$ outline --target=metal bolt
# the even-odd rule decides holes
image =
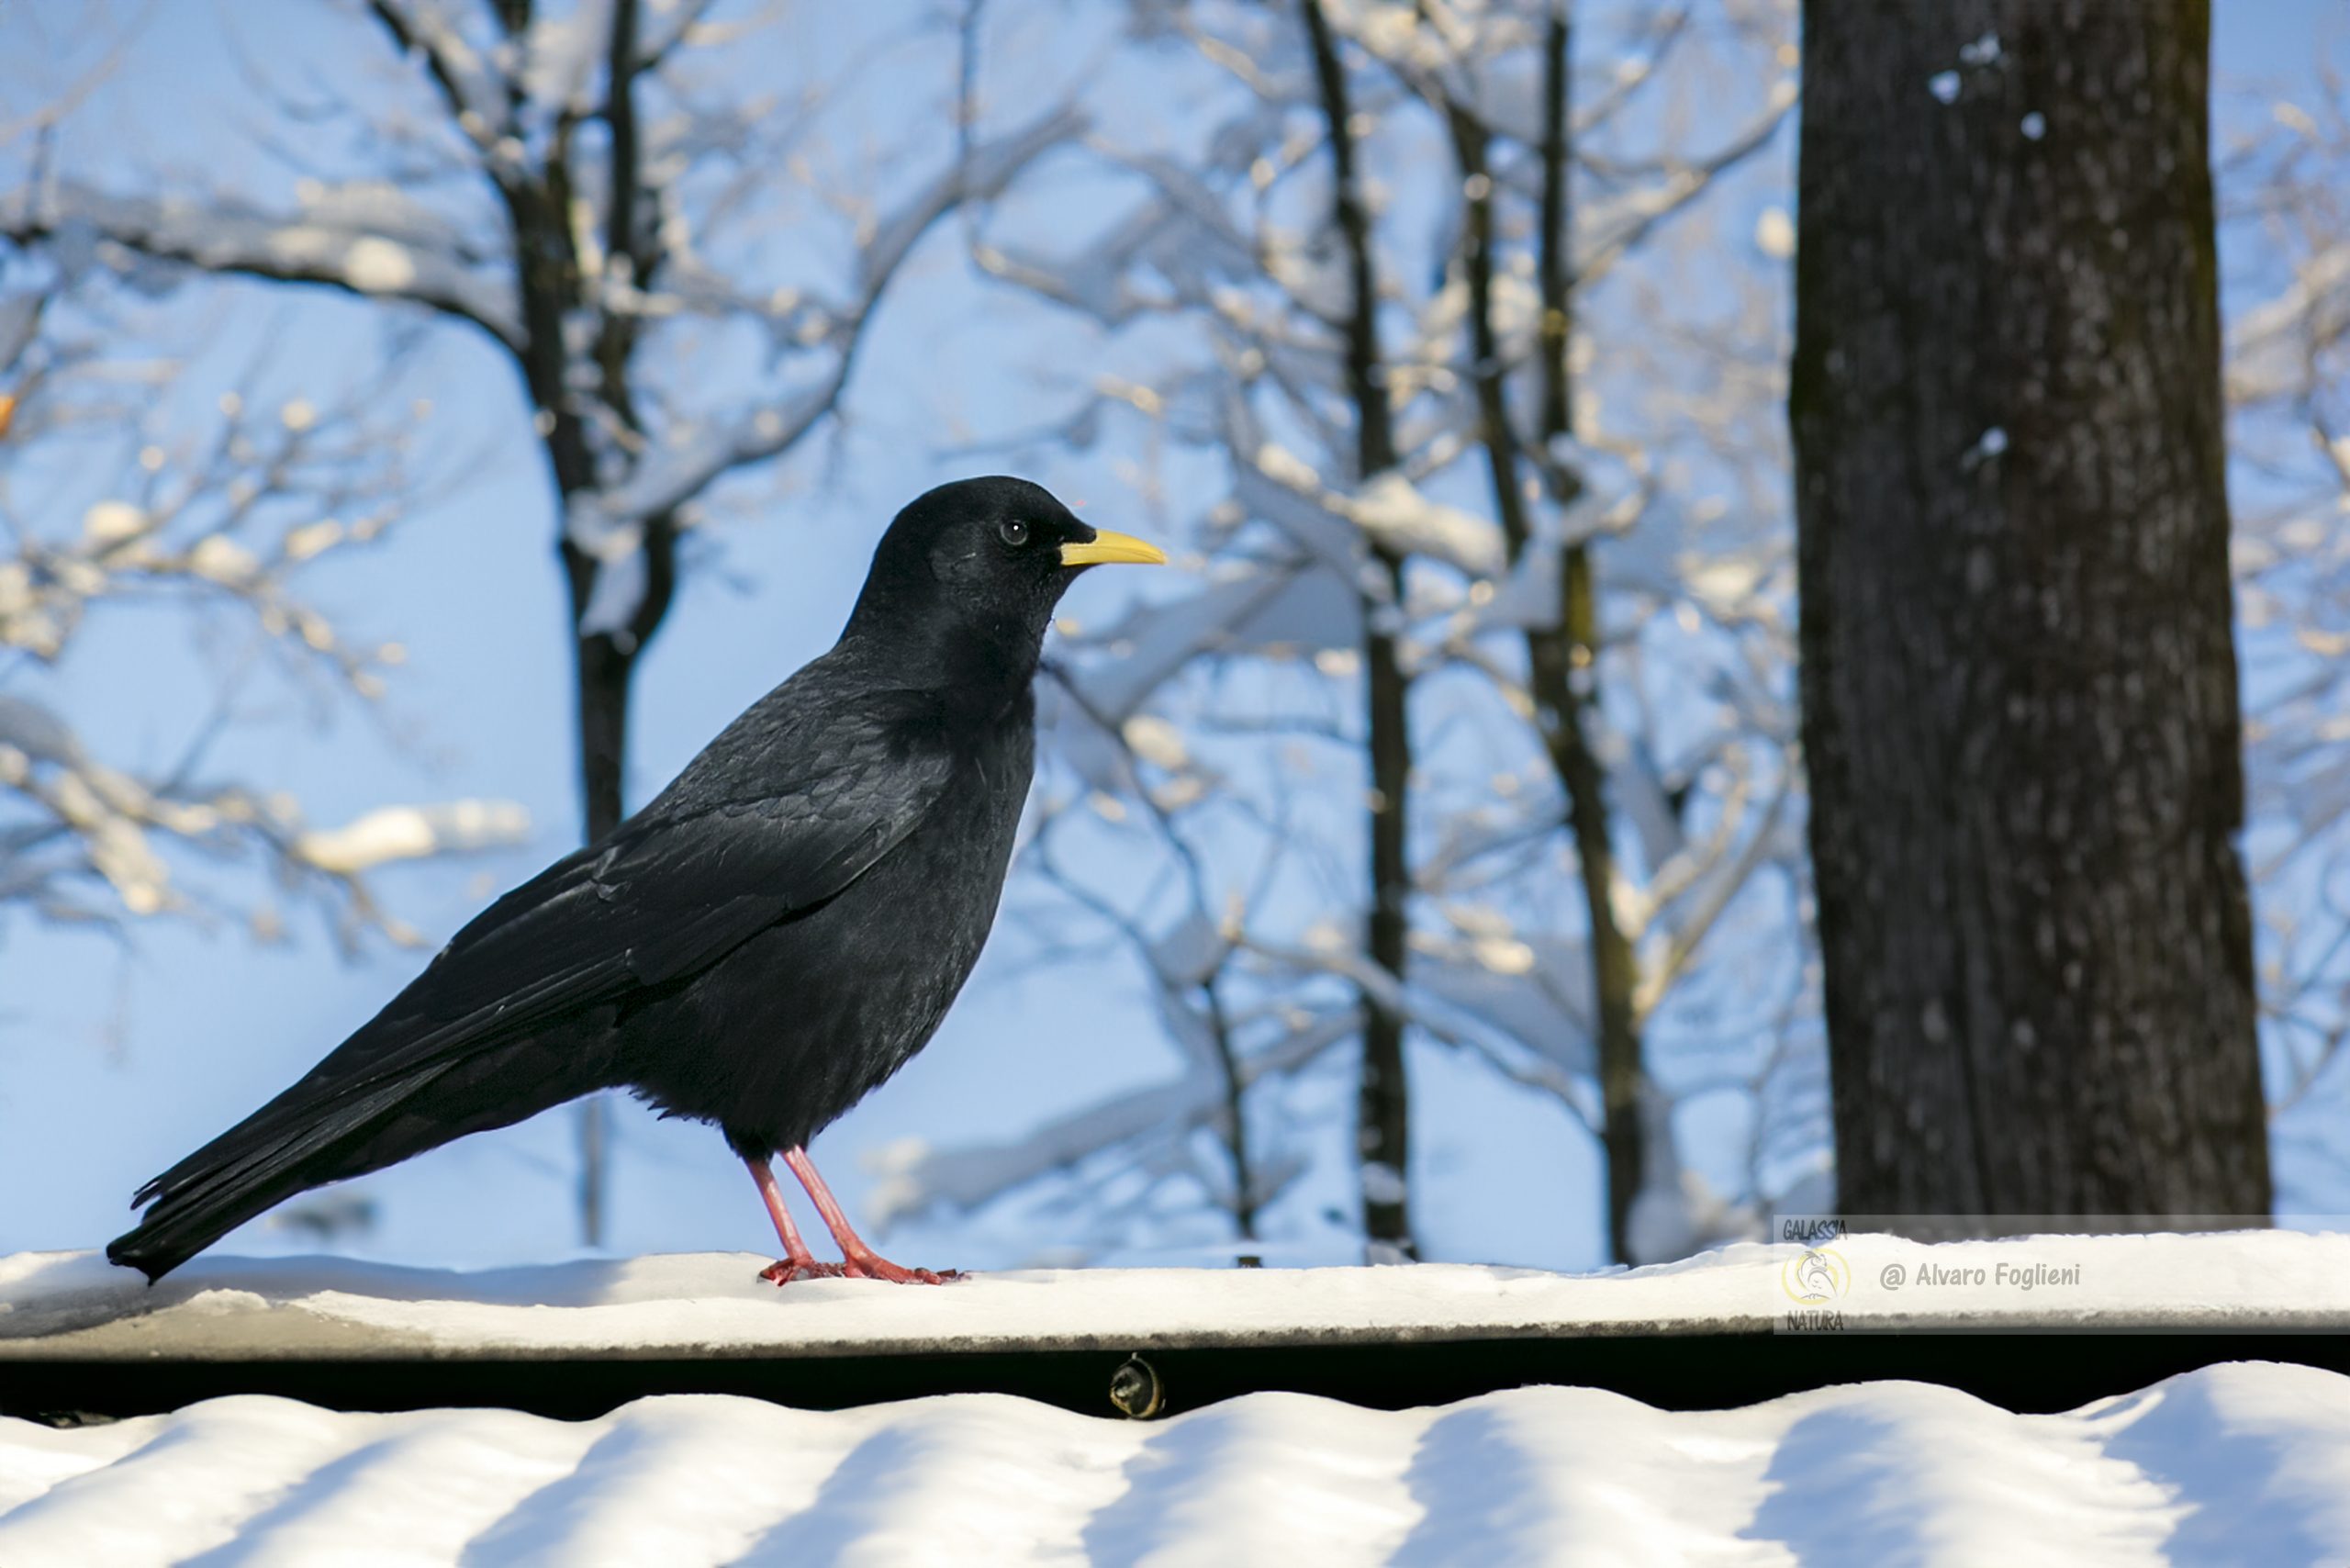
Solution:
[[[1155,1369],[1137,1354],[1130,1354],[1113,1374],[1108,1391],[1110,1402],[1126,1417],[1138,1420],[1152,1418],[1160,1413],[1164,1405],[1165,1387]]]

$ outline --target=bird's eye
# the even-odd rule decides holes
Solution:
[[[1030,539],[1030,528],[1027,522],[1016,519],[1001,522],[999,529],[1000,535],[1006,544],[1014,547],[1024,546]]]

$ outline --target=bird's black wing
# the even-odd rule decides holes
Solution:
[[[916,827],[951,784],[953,752],[905,720],[904,704],[878,700],[860,711],[792,725],[767,739],[781,754],[752,799],[659,801],[602,842],[570,856],[503,897],[462,930],[427,969],[375,1017],[252,1118],[148,1184],[141,1201],[211,1167],[229,1141],[246,1142],[274,1127],[302,1125],[564,1018],[699,971],[776,921],[822,903],[849,885]]]

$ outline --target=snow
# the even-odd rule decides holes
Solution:
[[[416,260],[405,245],[370,234],[350,241],[343,253],[343,268],[352,286],[358,292],[372,294],[397,294],[414,286],[419,271]]]
[[[395,295],[464,315],[511,343],[520,342],[520,328],[511,287],[464,244],[458,231],[405,193],[377,182],[308,189],[296,213],[271,213],[226,194],[173,195],[153,198],[118,195],[71,181],[50,181],[0,204],[0,226],[14,231],[48,231],[63,242],[68,257],[94,255],[97,238],[112,239],[151,256],[213,271],[248,270],[332,281],[359,293]]]
[[[632,639],[632,626],[642,608],[650,585],[650,565],[643,551],[642,526],[632,525],[596,532],[592,527],[573,527],[573,538],[593,537],[599,543],[588,552],[598,558],[592,589],[575,629],[580,637],[610,635]],[[597,498],[588,497],[575,507],[575,521],[581,507],[594,504]],[[622,644],[632,649],[632,640]]]
[[[1781,1327],[1793,1300],[1785,1282],[1807,1254],[1801,1245],[1740,1243],[1675,1263],[1585,1275],[1449,1263],[1403,1269],[1024,1271],[992,1273],[942,1290],[904,1290],[845,1281],[799,1282],[781,1294],[755,1276],[767,1259],[748,1254],[681,1254],[464,1272],[377,1265],[340,1259],[201,1257],[153,1287],[94,1253],[24,1253],[0,1259],[0,1361],[140,1353],[278,1358],[397,1350],[446,1358],[525,1354],[790,1354],[1187,1344],[1383,1342],[1583,1331],[1762,1330]],[[1836,1305],[1851,1327],[2350,1328],[2350,1234],[2254,1231],[2188,1236],[2053,1236],[1930,1245],[1879,1235],[1849,1235],[1828,1244],[1852,1284]],[[2007,1279],[2038,1265],[2079,1270],[2077,1285],[2022,1289]],[[1929,1284],[1927,1267],[1982,1279]],[[1898,1270],[1909,1282],[1895,1289],[1880,1282]]]
[[[517,844],[528,837],[529,812],[517,802],[465,799],[436,805],[404,805],[377,808],[338,828],[303,833],[296,842],[295,852],[308,863],[332,873],[353,874],[393,861]]]
[[[499,73],[473,48],[439,0],[377,0],[378,10],[397,21],[401,34],[431,60],[438,73],[450,84],[462,107],[459,120],[478,141],[507,119],[504,100],[506,84]]]
[[[1278,649],[1312,653],[1359,645],[1361,636],[1360,602],[1344,581],[1306,563],[1260,563],[1168,599],[1136,604],[1115,624],[1085,638],[1083,645],[1102,652],[1067,672],[1083,697],[1081,704],[1070,702],[1057,679],[1040,686],[1040,727],[1052,745],[1096,786],[1112,792],[1131,788],[1123,747],[1101,732],[1100,722],[1117,724],[1126,747],[1135,745],[1129,722],[1155,693],[1200,656]]]
[[[261,1395],[216,1399],[171,1414],[67,1431],[0,1420],[0,1561],[142,1567],[211,1552],[244,1564],[878,1562],[1435,1563],[2012,1564],[2305,1563],[2338,1561],[2350,1535],[2350,1380],[2320,1370],[2252,1361],[2210,1367],[2063,1415],[2014,1415],[1953,1390],[1908,1382],[1838,1386],[1729,1411],[1664,1412],[1597,1389],[1525,1387],[1430,1408],[1384,1413],[1290,1394],[1259,1393],[1158,1422],[1114,1422],[996,1394],[953,1395],[823,1414],[731,1395],[656,1395],[578,1424],[488,1409],[341,1415]]]
[[[1402,476],[1391,473],[1373,478],[1351,502],[1332,500],[1333,509],[1352,519],[1369,537],[1400,554],[1423,554],[1444,560],[1474,576],[1492,577],[1504,570],[1505,551],[1499,529],[1488,520],[1428,499]]]
[[[2009,447],[2009,436],[2003,427],[1994,426],[1985,430],[1975,445],[1963,456],[1961,467],[1969,469],[2004,454]]]
[[[1494,577],[1504,571],[1505,549],[1499,527],[1489,520],[1429,499],[1400,474],[1382,474],[1351,496],[1324,487],[1312,466],[1287,450],[1269,443],[1256,449],[1253,464],[1237,470],[1234,494],[1246,507],[1286,531],[1300,545],[1335,566],[1353,565],[1357,533],[1400,554],[1418,554],[1448,563],[1472,577]]]
[[[2340,1561],[2350,1545],[2350,1378],[2259,1360],[2263,1340],[2245,1336],[2243,1359],[2056,1415],[2016,1415],[1953,1389],[1898,1381],[1809,1390],[1742,1409],[1667,1413],[1601,1389],[1528,1386],[1429,1408],[1382,1412],[1292,1394],[1258,1393],[1155,1422],[1115,1422],[998,1394],[956,1394],[821,1414],[731,1395],[655,1395],[581,1423],[487,1408],[348,1415],[256,1394],[72,1430],[0,1419],[0,1562],[383,1563],[855,1562],[1801,1563],[2299,1563]],[[1582,1277],[1473,1267],[1004,1273],[934,1291],[835,1281],[767,1287],[747,1254],[660,1257],[461,1274],[319,1259],[201,1259],[153,1289],[86,1252],[0,1258],[0,1361],[34,1356],[436,1354],[806,1354],[829,1350],[1396,1341],[1467,1334],[1754,1327],[1785,1310],[1785,1279],[1812,1255],[1792,1244],[1739,1246],[1675,1265]],[[1878,1236],[1841,1237],[1818,1278],[1848,1280],[1847,1316],[1889,1322],[1919,1304],[1938,1326],[2350,1326],[2350,1237],[2268,1231],[2187,1237],[2058,1237],[1924,1247]],[[2076,1291],[1872,1286],[1889,1262],[1967,1269],[2031,1260],[2084,1272]]]
[[[1531,951],[1531,962],[1503,961],[1490,941],[1449,939],[1425,933],[1416,944],[1408,965],[1413,983],[1446,1003],[1487,1023],[1573,1074],[1595,1070],[1591,1022],[1594,1015],[1590,968],[1580,938],[1532,930],[1515,939]]]
[[[1996,32],[1986,32],[1971,43],[1962,47],[1959,52],[1962,62],[1970,67],[1986,66],[1998,62],[2001,53],[2001,43]]]
[[[105,546],[135,537],[151,526],[149,515],[135,504],[117,499],[106,499],[92,504],[85,511],[83,521],[83,537],[94,545]]]
[[[2237,401],[2276,396],[2297,386],[2304,367],[2302,336],[2350,300],[2350,247],[2320,250],[2296,264],[2292,283],[2271,299],[2241,312],[2230,333],[2229,396]]]

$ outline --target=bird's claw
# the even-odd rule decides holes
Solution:
[[[844,1264],[847,1277],[877,1280],[895,1283],[940,1284],[957,1282],[966,1277],[958,1271],[951,1270],[941,1271],[899,1265],[877,1255],[869,1255]]]
[[[857,1279],[896,1283],[940,1284],[958,1282],[968,1277],[959,1271],[950,1270],[942,1271],[901,1266],[875,1255],[845,1262],[799,1261],[788,1259],[778,1260],[761,1271],[758,1278],[779,1286],[802,1279]]]

